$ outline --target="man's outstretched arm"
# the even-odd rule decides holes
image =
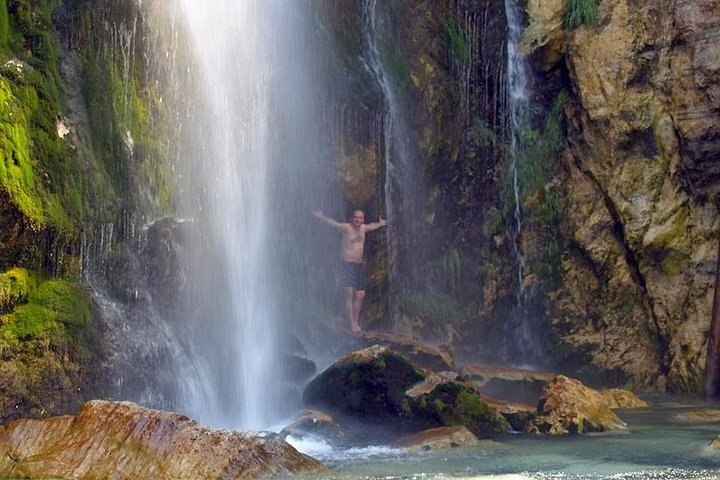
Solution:
[[[366,231],[373,231],[378,229],[387,225],[387,221],[381,217],[380,216],[378,222],[370,223],[365,225]]]
[[[313,211],[313,215],[326,223],[331,226],[338,229],[342,229],[343,228],[343,224],[334,220],[334,219],[328,217],[324,215],[324,213],[320,210],[318,209]]]

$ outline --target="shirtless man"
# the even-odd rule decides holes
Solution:
[[[358,209],[353,212],[351,223],[341,223],[325,216],[321,210],[316,210],[312,213],[318,218],[341,232],[342,285],[344,289],[345,309],[353,332],[360,332],[359,316],[365,293],[363,265],[363,258],[365,234],[378,229],[387,225],[387,221],[381,218],[375,223],[365,224],[364,212]]]

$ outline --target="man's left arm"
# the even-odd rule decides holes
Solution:
[[[381,217],[380,216],[378,222],[370,223],[365,225],[366,231],[373,231],[386,226],[387,225],[387,221]]]

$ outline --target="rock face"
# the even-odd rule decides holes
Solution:
[[[484,394],[496,399],[511,402],[520,402],[535,405],[539,399],[547,382],[554,377],[552,373],[535,371],[513,367],[494,365],[463,365],[459,370],[459,375],[469,380]]]
[[[538,406],[538,417],[533,423],[541,432],[559,435],[573,433],[595,432],[625,428],[626,424],[613,413],[605,399],[600,393],[585,386],[579,381],[561,375],[552,379],[548,384]]]
[[[76,416],[63,416],[40,420],[21,419],[11,423],[5,431],[0,431],[0,477],[27,478],[70,478],[85,479],[108,478],[126,479],[145,478],[170,479],[220,479],[251,478],[271,474],[319,471],[324,468],[320,463],[298,452],[275,434],[263,433],[252,435],[246,433],[217,430],[204,427],[182,415],[146,409],[128,402],[91,401],[87,403]]]
[[[410,432],[439,426],[464,425],[478,436],[488,436],[505,432],[510,427],[507,421],[494,409],[488,406],[471,384],[457,380],[454,373],[438,374],[418,369],[397,353],[385,347],[375,346],[350,354],[337,362],[309,383],[304,393],[304,401],[309,405],[374,425],[391,426],[396,432]]]
[[[568,69],[571,96],[567,106],[569,147],[563,156],[562,168],[556,180],[564,205],[561,232],[568,240],[562,259],[562,286],[553,293],[550,316],[557,335],[574,350],[587,352],[586,358],[602,371],[620,371],[638,387],[657,390],[700,391],[712,297],[718,226],[716,204],[720,190],[720,46],[716,40],[720,30],[720,1],[708,0],[693,2],[610,0],[599,2],[597,25],[583,25],[568,33],[557,20],[563,17],[567,2],[528,1],[531,22],[524,41],[544,70]]]

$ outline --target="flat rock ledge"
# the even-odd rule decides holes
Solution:
[[[167,480],[184,479],[242,479],[270,475],[316,472],[326,470],[321,463],[297,451],[275,433],[248,433],[207,428],[183,415],[144,408],[130,402],[114,402],[97,400],[86,403],[77,415],[55,417],[44,419],[22,419],[14,421],[5,429],[0,429],[0,478],[45,479],[49,478],[96,479],[100,478],[125,479],[150,478]]]

